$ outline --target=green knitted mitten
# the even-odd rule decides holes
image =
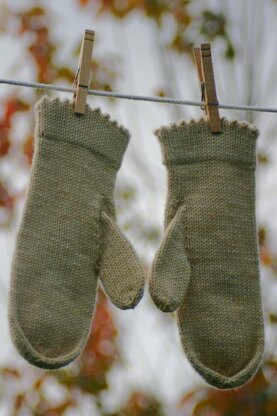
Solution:
[[[116,224],[113,196],[116,175],[129,141],[129,132],[105,115],[99,109],[93,110],[87,106],[85,116],[80,116],[73,113],[71,102],[57,99],[51,100],[45,97],[36,106],[36,136],[35,151],[26,201],[16,243],[12,266],[12,276],[9,307],[9,319],[11,336],[19,352],[31,363],[41,368],[54,369],[67,365],[82,352],[89,334],[97,289],[98,276],[112,302],[121,309],[134,308],[142,296],[144,284],[143,272],[133,249]]]
[[[220,389],[230,389],[243,385],[255,374],[263,354],[264,338],[255,214],[255,178],[257,130],[244,123],[232,122],[222,119],[222,134],[212,135],[205,120],[178,123],[159,129],[156,133],[161,143],[164,162],[168,171],[168,193],[165,222],[166,228],[164,237],[154,260],[150,278],[150,293],[156,305],[165,312],[177,310],[178,324],[184,350],[193,366],[207,382]]]

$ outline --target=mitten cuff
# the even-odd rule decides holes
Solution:
[[[212,134],[208,122],[203,119],[197,120],[192,120],[189,122],[182,121],[156,130],[155,133],[162,145],[163,161],[166,165],[187,163],[196,161],[223,160],[256,166],[256,140],[259,134],[256,128],[245,122],[231,121],[221,118],[222,128],[221,134]]]
[[[36,125],[36,135],[38,143],[46,139],[60,142],[62,141],[86,148],[94,154],[95,156],[107,161],[109,165],[117,169],[121,166],[123,156],[129,141],[130,135],[127,129],[119,125],[116,121],[112,121],[108,115],[102,113],[100,109],[91,109],[87,104],[84,116],[74,113],[71,100],[62,100],[58,98],[51,99],[45,96],[35,105]]]

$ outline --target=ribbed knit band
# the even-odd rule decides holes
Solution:
[[[72,106],[72,102],[68,100],[61,100],[58,98],[50,99],[45,95],[35,106],[35,112],[36,116],[39,121],[36,126],[36,136],[38,141],[42,140],[46,137],[55,141],[61,141],[84,147],[89,150],[104,161],[110,166],[118,170],[121,165],[124,153],[128,144],[130,136],[128,130],[121,126],[115,121],[111,120],[109,115],[103,114],[99,108],[91,109],[87,104],[86,110],[84,115],[75,114]]]
[[[222,118],[222,133],[218,134],[212,134],[208,122],[203,119],[197,120],[192,120],[189,122],[181,121],[159,129],[155,131],[155,133],[162,145],[163,161],[165,165],[178,164],[211,160],[222,160],[252,165],[254,168],[256,163],[256,140],[259,133],[257,129],[245,122],[231,121]]]

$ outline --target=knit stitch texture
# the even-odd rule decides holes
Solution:
[[[257,130],[246,123],[232,122],[222,119],[222,134],[211,134],[208,123],[202,119],[187,123],[183,121],[157,130],[156,134],[161,143],[164,163],[168,171],[168,193],[165,218],[165,234],[154,260],[150,278],[150,293],[157,306],[165,312],[177,310],[178,327],[184,349],[194,368],[213,386],[222,389],[229,389],[244,385],[255,373],[262,358],[264,345],[263,315],[262,311],[255,212],[255,178]]]
[[[36,119],[35,148],[30,180],[12,263],[12,277],[9,302],[9,320],[11,336],[17,349],[30,363],[42,368],[55,369],[64,366],[79,356],[85,346],[90,330],[96,295],[99,276],[107,293],[113,303],[121,309],[134,308],[142,296],[144,284],[143,270],[132,247],[116,225],[113,195],[116,175],[129,141],[129,132],[105,115],[99,109],[93,110],[87,106],[85,115],[74,115],[71,102],[44,97],[35,106]]]

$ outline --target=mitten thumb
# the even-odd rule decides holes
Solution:
[[[188,285],[190,277],[190,265],[186,253],[186,248],[184,232],[185,208],[180,206],[175,216],[168,226],[153,262],[152,268],[150,272],[149,287],[150,294],[157,307],[164,312],[172,312],[178,309],[185,295]]]
[[[121,231],[113,219],[104,212],[102,212],[101,216],[103,231],[101,246],[101,254],[99,272],[99,276],[107,294],[114,305],[121,309],[127,309],[134,308],[138,303],[143,295],[144,285],[144,273],[134,250],[130,243]]]

